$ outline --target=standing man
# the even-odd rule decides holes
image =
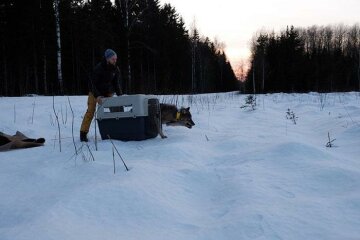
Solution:
[[[121,76],[119,68],[116,65],[117,58],[117,54],[111,49],[107,49],[104,54],[104,58],[94,69],[93,75],[90,80],[89,89],[90,87],[88,98],[88,107],[82,122],[80,132],[80,140],[83,142],[88,142],[87,134],[89,130],[96,108],[96,103],[101,105],[104,97],[112,97],[115,91],[118,96],[122,95],[122,90],[120,85],[121,81]]]

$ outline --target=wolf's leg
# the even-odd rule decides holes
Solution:
[[[167,136],[165,136],[162,130],[162,126],[160,121],[162,120],[157,120],[156,123],[158,132],[160,135],[162,139],[167,138]]]
[[[162,139],[167,138],[167,136],[165,136],[162,130],[161,116],[161,112],[155,121],[158,133],[159,133]]]

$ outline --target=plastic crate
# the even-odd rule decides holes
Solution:
[[[100,134],[102,139],[114,139],[126,141],[135,140],[142,140],[152,138],[154,138],[158,135],[157,122],[161,128],[160,117],[160,108],[159,101],[155,96],[149,95],[127,95],[103,99],[103,104],[98,106],[96,119],[98,123]]]

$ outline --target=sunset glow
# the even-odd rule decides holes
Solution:
[[[247,61],[250,56],[250,41],[254,34],[262,29],[278,31],[285,28],[288,24],[297,27],[306,27],[314,25],[320,25],[339,24],[352,25],[360,21],[359,15],[360,5],[360,0],[307,0],[299,1],[277,0],[262,0],[248,1],[226,0],[218,1],[198,0],[194,1],[186,0],[160,0],[161,4],[170,3],[183,18],[188,29],[196,18],[196,25],[201,34],[212,39],[216,38],[225,43],[225,51],[233,66],[237,64],[242,60]]]

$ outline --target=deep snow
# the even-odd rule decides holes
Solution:
[[[91,129],[89,146],[94,157],[94,162],[86,146],[82,146],[82,153],[76,157],[72,138],[72,117],[67,97],[54,97],[55,109],[59,116],[62,140],[60,153],[55,117],[53,110],[53,98],[40,96],[15,98],[5,97],[0,98],[0,131],[14,135],[17,129],[30,137],[46,137],[45,147],[0,152],[0,240],[36,239],[77,239],[144,239],[148,240],[171,239],[221,240],[228,239],[360,239],[360,93],[325,93],[257,95],[257,109],[242,108],[247,96],[234,93],[211,94],[188,96],[159,96],[160,100],[190,107],[196,126],[191,130],[181,127],[163,127],[168,139],[155,138],[143,141],[113,141],[131,171],[126,172],[119,157],[115,154],[116,174],[113,170],[113,148],[109,140],[99,141],[97,152],[94,143],[94,122]],[[81,148],[78,134],[81,121],[86,108],[86,96],[69,96],[74,113],[74,126],[76,145]],[[295,124],[285,116],[289,108],[297,118]],[[329,132],[331,139],[336,139],[332,148],[325,147]]]

